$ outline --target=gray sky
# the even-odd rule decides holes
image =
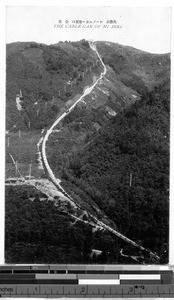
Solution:
[[[96,7],[84,6],[80,7],[44,6],[8,6],[7,8],[6,39],[7,43],[19,41],[34,41],[49,44],[55,43],[66,40],[75,41],[83,38],[88,39],[111,41],[125,45],[129,45],[139,49],[154,53],[163,53],[170,52],[171,11],[170,7],[118,7],[110,6]],[[103,21],[105,25],[108,20],[117,20],[117,25],[121,25],[121,28],[102,28],[102,24],[99,28],[61,28],[57,28],[54,24],[59,24],[59,20],[63,21],[67,20],[71,23],[73,20],[94,21]]]

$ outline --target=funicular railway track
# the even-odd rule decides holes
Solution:
[[[42,142],[42,152],[41,152],[43,164],[48,176],[50,180],[65,196],[69,198],[69,200],[74,207],[79,208],[81,207],[73,200],[73,199],[62,187],[58,180],[55,176],[48,162],[47,156],[46,153],[46,143],[48,140],[55,126],[67,115],[72,111],[79,101],[80,102],[86,95],[90,94],[99,81],[105,76],[107,70],[96,48],[96,44],[92,42],[90,44],[91,49],[96,52],[97,55],[104,69],[99,78],[95,81],[91,87],[86,88],[84,92],[68,110],[58,117],[51,127],[47,130]],[[110,232],[121,239],[133,246],[140,249],[142,251],[152,257],[157,261],[159,261],[159,256],[155,253],[133,241],[114,229],[104,223],[96,218],[95,216],[88,212],[89,217],[91,218],[96,225]],[[74,218],[78,219],[77,217]]]

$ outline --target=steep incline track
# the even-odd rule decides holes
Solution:
[[[72,111],[79,101],[80,102],[86,95],[90,94],[99,81],[105,76],[107,70],[98,52],[94,43],[90,43],[90,47],[95,51],[104,69],[100,76],[91,87],[86,88],[84,92],[80,98],[78,98],[76,102],[69,108],[67,112],[65,112],[60,116],[59,116],[53,124],[47,131],[43,139],[42,144],[42,157],[43,163],[47,171],[48,175],[50,179],[55,185],[57,187],[69,198],[72,203],[73,207],[78,207],[80,208],[74,201],[70,195],[61,187],[60,182],[55,176],[48,162],[46,154],[46,143],[55,126],[67,115]],[[139,248],[139,249],[148,253],[153,257],[158,260],[159,260],[159,258],[157,254],[150,251],[141,246],[120,233],[109,226],[98,220],[96,217],[89,213],[89,215],[94,221],[97,225],[107,230],[118,237],[129,243],[133,246]]]
[[[77,100],[69,109],[68,112],[64,112],[61,116],[59,116],[49,129],[47,131],[43,139],[42,144],[42,156],[43,162],[48,174],[50,179],[62,192],[74,203],[74,202],[70,195],[61,187],[60,182],[55,176],[49,165],[46,154],[46,143],[49,137],[53,131],[54,127],[67,115],[71,112],[74,108],[86,95],[90,94],[99,81],[101,80],[106,73],[106,67],[103,62],[94,44],[92,42],[90,45],[92,49],[96,52],[104,68],[104,69],[100,76],[91,87],[86,88],[83,94]]]

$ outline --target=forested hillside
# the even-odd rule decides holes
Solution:
[[[130,47],[107,42],[96,42],[96,47],[106,67],[106,75],[99,81],[90,94],[84,97],[71,112],[59,122],[50,135],[46,145],[46,155],[52,171],[61,181],[61,185],[79,206],[81,211],[86,211],[142,246],[155,252],[161,257],[159,263],[168,263],[169,185],[169,136],[170,114],[170,54],[152,54]],[[97,80],[103,71],[103,67],[96,53],[84,39],[78,42],[60,42],[54,45],[37,44],[33,42],[23,43],[19,42],[7,45],[6,142],[6,171],[9,177],[18,176],[16,164],[24,177],[32,170],[32,175],[40,181],[48,175],[38,158],[45,132],[62,113],[67,111],[83,92]],[[66,212],[72,213],[71,207],[67,206],[64,212],[44,195],[42,195],[26,186],[8,186],[6,190],[6,263],[135,263],[130,256],[135,255],[145,263],[155,263],[150,257],[144,257],[140,251],[110,233],[92,227],[89,223],[89,215],[86,216],[87,223],[76,221]],[[101,250],[101,256],[91,256],[93,249]],[[121,248],[128,256],[127,261],[121,253]]]
[[[131,88],[141,94],[153,89],[154,87],[167,81],[169,81],[170,75],[170,58],[169,54],[153,54],[131,47],[113,43],[108,43],[98,42],[98,48],[102,56],[104,63],[110,66],[118,76],[121,81],[127,86]]]
[[[21,187],[6,187],[6,200],[5,213],[6,217],[5,230],[5,263],[25,263],[29,264],[36,263],[48,264],[55,263],[59,264],[90,263],[107,263],[122,262],[121,258],[119,258],[119,242],[116,243],[109,233],[105,232],[93,232],[93,227],[87,224],[81,222],[77,222],[67,214],[60,212],[59,208],[54,206],[54,202],[50,201],[43,195],[34,189],[27,186],[28,185]],[[92,249],[100,248],[102,252],[99,257],[91,256]]]
[[[61,108],[71,97],[71,99],[77,94],[82,93],[84,87],[93,82],[93,75],[99,75],[101,66],[92,50],[91,50],[87,41],[83,40],[75,43],[66,42],[48,46],[43,44],[39,44],[30,42],[26,43],[13,43],[7,45],[7,98],[6,115],[7,113],[6,123],[7,129],[14,130],[14,126],[19,130],[32,130],[41,129],[50,125]],[[22,109],[18,111],[16,104],[16,96],[21,89],[23,95],[19,98]]]
[[[89,144],[81,150],[77,151],[69,160],[69,165],[64,176],[66,189],[69,185],[72,190],[83,189],[83,197],[86,195],[95,201],[98,205],[117,226],[120,231],[136,241],[140,241],[146,247],[158,252],[160,252],[163,246],[167,244],[168,240],[168,226],[169,208],[168,204],[169,182],[169,120],[170,96],[169,89],[161,86],[143,95],[141,100],[137,102],[130,108],[125,110],[111,120],[107,126],[100,130]]]
[[[39,130],[49,126],[53,121],[59,112],[68,107],[75,97],[82,93],[84,88],[92,84],[103,70],[103,68],[96,54],[90,47],[88,41],[82,40],[78,42],[62,42],[52,45],[48,45],[31,42],[18,42],[7,45],[7,78],[6,85],[7,89],[6,96],[6,128],[11,131],[22,130],[24,131]],[[133,48],[112,43],[102,42],[97,42],[97,48],[103,60],[107,67],[107,72],[106,76],[100,84],[93,92],[91,97],[86,97],[87,101],[86,105],[89,111],[95,109],[95,117],[100,120],[99,123],[104,124],[108,121],[109,114],[116,113],[140,98],[140,95],[150,90],[157,84],[169,79],[170,59],[168,54],[162,54],[160,55],[147,53]],[[21,90],[21,94],[19,98],[21,109],[18,107],[16,97]]]

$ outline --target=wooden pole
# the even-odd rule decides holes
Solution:
[[[29,179],[31,179],[31,170],[32,164],[30,164],[29,167]]]
[[[18,171],[18,162],[16,161],[15,165],[16,171],[16,175]]]
[[[132,185],[132,173],[130,173],[130,188]]]

